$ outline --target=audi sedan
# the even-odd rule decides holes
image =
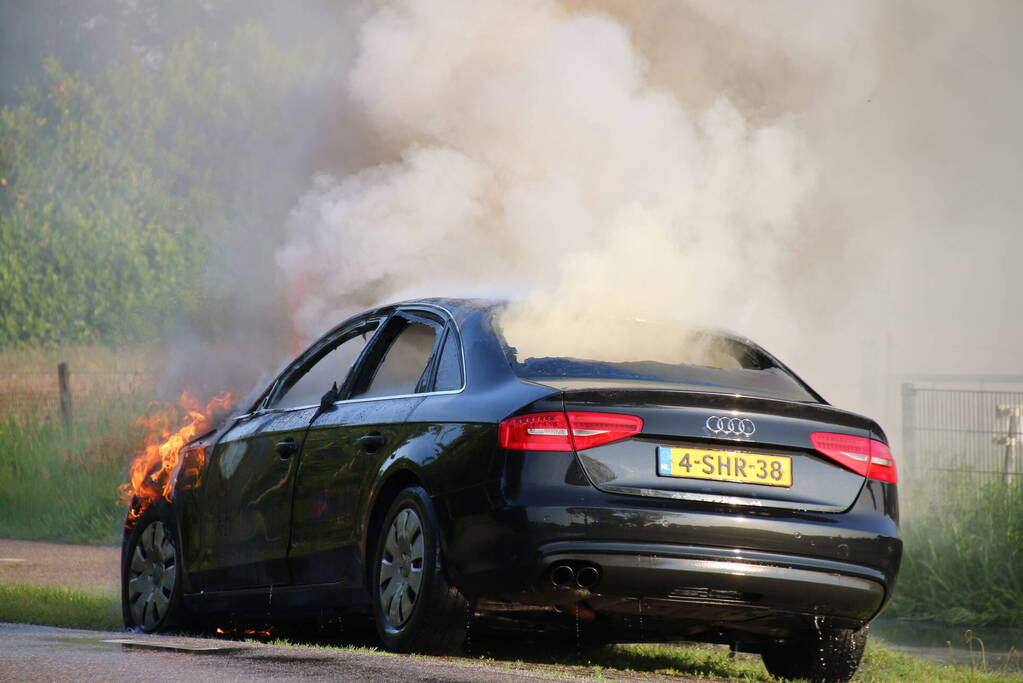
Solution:
[[[895,464],[881,428],[871,419],[832,407],[783,364],[749,340],[723,333],[693,332],[637,320],[614,323],[634,341],[629,350],[603,355],[594,344],[548,343],[525,327],[505,325],[506,303],[474,300],[424,300],[381,307],[343,321],[287,366],[247,410],[183,448],[169,497],[126,524],[122,566],[124,616],[127,627],[156,632],[234,614],[285,616],[369,611],[387,650],[441,653],[459,650],[471,620],[551,631],[579,626],[601,640],[701,640],[761,653],[769,672],[785,678],[848,680],[859,666],[869,623],[890,599],[900,562]]]

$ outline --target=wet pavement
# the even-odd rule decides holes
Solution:
[[[404,681],[460,682],[493,681],[593,680],[636,681],[692,681],[697,680],[648,674],[627,674],[586,668],[488,662],[454,658],[420,657],[320,647],[290,646],[212,639],[77,630],[0,622],[0,681],[63,681],[86,680],[121,681],[179,681],[186,680],[221,681],[283,680]]]

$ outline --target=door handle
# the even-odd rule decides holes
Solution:
[[[358,438],[357,441],[365,452],[370,453],[374,452],[386,444],[386,437],[378,433],[373,432]]]
[[[293,439],[286,439],[277,443],[275,449],[276,453],[283,459],[287,459],[297,452],[299,448],[298,444]]]

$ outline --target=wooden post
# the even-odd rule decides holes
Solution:
[[[70,447],[72,427],[71,410],[71,395],[69,379],[69,370],[66,362],[61,362],[58,366],[59,400],[61,421],[64,427],[67,442]]]

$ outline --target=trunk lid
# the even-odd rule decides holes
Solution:
[[[729,394],[617,386],[574,388],[572,382],[543,382],[561,389],[566,411],[593,411],[630,414],[644,419],[643,431],[634,437],[577,452],[580,463],[593,484],[604,492],[675,500],[694,503],[836,512],[849,508],[858,495],[866,479],[814,450],[809,437],[813,432],[829,432],[876,438],[877,427],[867,418],[825,405]]]

